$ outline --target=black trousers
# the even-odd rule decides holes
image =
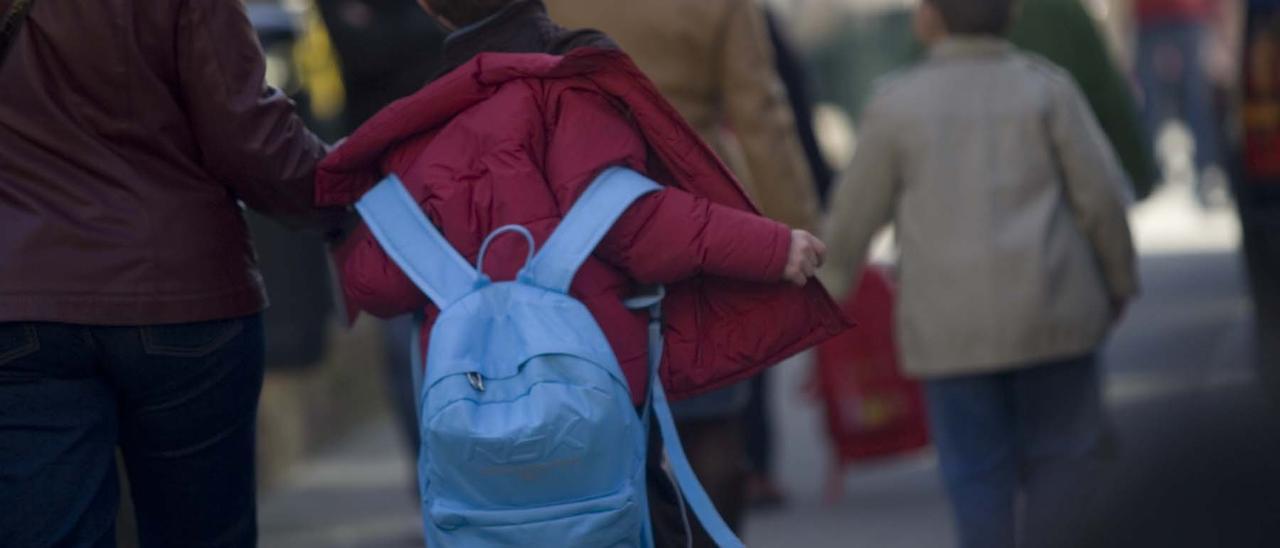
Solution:
[[[723,417],[678,421],[680,436],[691,465],[715,506],[730,527],[739,532],[745,508],[745,481],[747,468],[744,456],[745,436],[744,422],[740,413]],[[660,548],[687,547],[684,522],[674,486],[662,468],[662,443],[655,424],[651,431],[648,479],[651,508],[656,544]],[[701,527],[694,515],[690,514],[688,518],[693,537],[692,546],[699,548],[713,548],[717,546]]]

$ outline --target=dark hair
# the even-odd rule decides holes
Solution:
[[[495,13],[516,0],[425,0],[431,9],[439,16],[460,27],[479,21]]]
[[[970,34],[1003,35],[1007,33],[1014,17],[1014,7],[1017,0],[925,0],[938,10],[950,34]]]

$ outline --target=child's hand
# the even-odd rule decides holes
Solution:
[[[793,230],[788,262],[784,271],[784,279],[798,286],[804,286],[823,264],[826,252],[826,245],[811,234],[803,230]]]

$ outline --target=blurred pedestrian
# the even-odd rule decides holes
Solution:
[[[766,9],[766,20],[778,74],[784,87],[796,124],[797,132],[813,179],[815,191],[820,204],[824,201],[834,177],[834,171],[821,151],[814,125],[814,106],[811,92],[810,71],[793,44],[784,22],[773,9]],[[746,488],[746,504],[757,507],[773,507],[785,503],[785,495],[774,478],[773,426],[770,411],[770,376],[764,373],[751,381],[750,395],[744,415],[747,475]]]
[[[1128,175],[1138,199],[1149,195],[1161,178],[1136,94],[1125,71],[1121,70],[1098,25],[1081,0],[1022,0],[1008,39],[1017,47],[1042,56],[1066,70],[1077,81]],[[849,98],[838,103],[845,108],[860,110],[866,95],[864,83],[919,61],[927,53],[916,45],[904,45],[912,31],[909,6],[887,8],[873,16],[859,16],[866,20],[848,19],[859,24],[845,24],[836,36],[825,41],[818,53],[820,61],[826,68],[822,75],[828,86],[838,86],[825,92],[829,96]]]
[[[596,28],[612,37],[729,166],[767,216],[796,227],[814,227],[818,209],[817,191],[805,156],[793,111],[775,64],[774,51],[762,6],[751,0],[547,0],[552,17],[568,26]],[[750,402],[751,389],[749,381],[676,406],[675,411],[689,457],[719,510],[732,527],[739,528],[745,507],[747,476],[745,413]],[[697,547],[710,545],[710,539],[699,529],[695,534]]]
[[[1065,71],[1038,58],[1020,53],[1005,39],[1016,0],[924,0],[916,14],[916,32],[931,49],[926,61],[883,82],[866,110],[854,159],[835,191],[826,233],[831,241],[831,262],[823,277],[829,287],[844,293],[856,277],[874,232],[892,219],[901,249],[898,333],[907,372],[926,381],[926,395],[944,480],[964,548],[992,548],[1053,545],[1054,532],[1076,523],[1091,484],[1105,428],[1096,353],[1138,287],[1131,236],[1126,220],[1127,180],[1077,85]]]
[[[1210,168],[1221,168],[1218,116],[1215,110],[1212,85],[1207,73],[1205,55],[1208,31],[1215,12],[1216,0],[1135,0],[1133,6],[1138,42],[1136,57],[1136,71],[1143,95],[1144,120],[1150,138],[1154,142],[1165,123],[1174,118],[1184,120],[1194,141],[1194,180],[1197,196],[1202,202],[1207,198]]]
[[[424,13],[414,0],[316,0],[339,60],[346,98],[345,125],[349,134],[387,105],[420,89],[439,73],[445,32]]]
[[[1280,0],[1254,0],[1248,3],[1245,21],[1246,40],[1239,73],[1243,98],[1240,119],[1243,135],[1240,158],[1240,181],[1236,192],[1242,227],[1242,248],[1249,275],[1253,299],[1261,377],[1273,400],[1280,409],[1280,119],[1273,115],[1280,103]]]
[[[313,209],[312,176],[326,146],[305,129],[288,98],[264,84],[264,59],[241,1],[186,2],[154,0],[146,2],[37,2],[7,51],[0,51],[0,504],[0,546],[113,546],[118,494],[114,447],[123,449],[142,547],[251,546],[256,544],[255,417],[263,373],[262,311],[267,301],[242,215],[242,204],[297,224],[324,226],[326,214]],[[32,2],[2,1],[0,13]]]
[[[571,28],[595,28],[605,33],[619,44],[687,121],[724,160],[767,216],[796,227],[811,227],[817,222],[817,195],[783,83],[779,77],[763,9],[753,0],[649,0],[641,3],[628,0],[548,0],[547,5],[553,18]]]
[[[804,58],[796,48],[784,21],[778,14],[776,9],[766,9],[766,23],[775,61],[775,66],[793,114],[800,143],[816,189],[816,196],[820,205],[824,203],[835,174],[827,159],[823,155],[814,124],[814,100],[812,92],[812,73]]]

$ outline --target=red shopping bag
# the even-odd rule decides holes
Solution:
[[[835,454],[834,483],[849,464],[903,454],[926,446],[929,442],[926,412],[920,384],[904,377],[899,367],[898,351],[894,336],[894,288],[884,269],[868,266],[854,295],[841,304],[847,314],[857,321],[857,327],[819,347],[812,389],[825,405],[828,431]]]

